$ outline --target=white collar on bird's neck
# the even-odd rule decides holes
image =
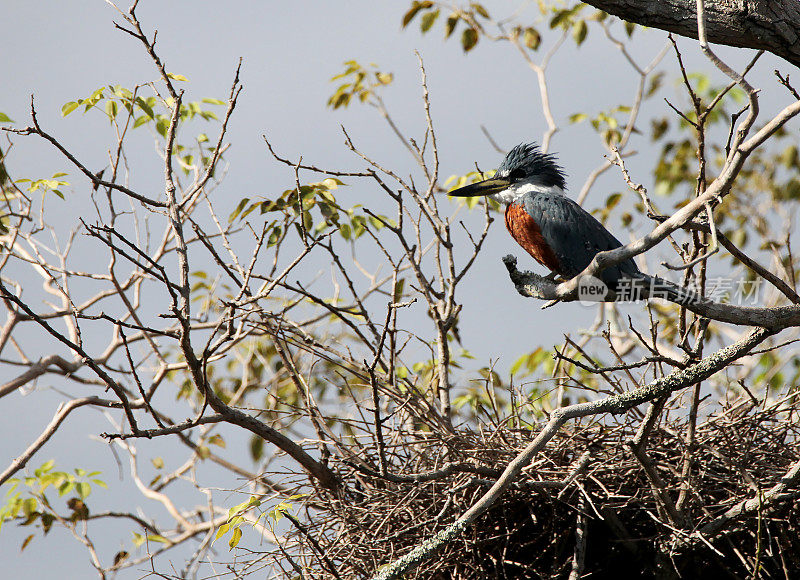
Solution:
[[[488,196],[496,201],[503,204],[511,204],[519,198],[527,194],[534,193],[538,193],[556,195],[565,195],[565,191],[560,187],[553,185],[548,186],[530,181],[522,181],[511,185],[506,189],[498,193]]]

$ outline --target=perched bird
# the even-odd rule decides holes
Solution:
[[[566,185],[564,172],[552,154],[543,153],[535,143],[517,145],[508,153],[492,178],[453,190],[447,195],[460,197],[487,196],[505,205],[505,224],[513,239],[538,262],[563,279],[570,279],[581,273],[591,262],[597,253],[621,247],[621,243],[593,216],[565,194]],[[642,273],[631,258],[600,272],[599,277],[606,286],[617,292],[624,282],[631,289],[633,280],[639,289],[653,281],[671,286],[667,293],[676,287],[658,278],[652,278]]]

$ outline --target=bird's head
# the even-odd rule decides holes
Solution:
[[[461,197],[488,196],[501,203],[510,203],[519,196],[533,192],[550,192],[563,194],[566,186],[564,170],[557,164],[554,155],[541,152],[536,143],[518,144],[506,156],[492,178],[465,186],[449,192],[447,195]]]

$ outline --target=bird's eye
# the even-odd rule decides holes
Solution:
[[[511,182],[519,181],[525,178],[525,171],[521,168],[516,168],[509,173],[508,178]]]

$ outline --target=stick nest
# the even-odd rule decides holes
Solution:
[[[631,413],[622,418],[579,422],[566,427],[540,452],[508,491],[460,537],[412,572],[408,578],[568,578],[574,568],[578,577],[691,577],[740,577],[790,578],[788,571],[800,569],[800,510],[796,480],[772,498],[769,494],[799,458],[797,413],[793,405],[779,404],[768,410],[747,400],[698,419],[694,447],[686,449],[687,418],[664,419],[652,429],[636,455],[632,442],[642,418]],[[307,506],[305,529],[292,533],[299,565],[314,576],[343,578],[368,578],[383,565],[403,555],[453,522],[481,497],[537,430],[497,425],[491,430],[456,429],[456,434],[387,431],[384,474],[377,447],[368,439],[351,448],[352,458],[337,464],[347,492]],[[756,505],[737,517],[728,517],[732,508],[756,497]]]

